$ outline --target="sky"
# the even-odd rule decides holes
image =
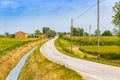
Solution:
[[[34,33],[36,29],[39,29],[42,33],[42,28],[45,27],[49,27],[57,32],[68,32],[70,31],[71,19],[72,17],[74,20],[74,26],[77,27],[83,28],[86,32],[89,32],[89,26],[91,23],[91,29],[93,34],[96,29],[97,29],[97,4],[83,15],[76,19],[75,18],[80,15],[88,9],[88,8],[97,3],[97,0],[0,0],[0,34],[4,34],[5,31],[11,33],[11,34],[16,32],[19,31],[23,31],[29,33]],[[101,32],[105,31],[106,30],[111,30],[115,27],[114,26],[112,23],[112,17],[114,14],[113,10],[112,12],[112,7],[116,4],[114,3],[120,1],[118,0],[99,0],[103,2],[100,3],[100,28]],[[4,27],[5,25],[6,27],[6,28]]]

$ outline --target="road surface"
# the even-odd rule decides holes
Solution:
[[[54,42],[56,38],[53,39],[45,43],[40,49],[41,53],[47,58],[52,61],[59,64],[64,65],[69,68],[83,75],[86,79],[87,80],[120,80],[120,67],[116,67],[102,64],[97,63],[83,60],[75,58],[65,55],[58,51],[56,49],[54,45]]]
[[[30,54],[37,48],[35,46],[34,48],[24,55],[15,67],[15,68],[12,69],[12,70],[8,75],[6,79],[7,80],[17,80],[17,79],[22,68],[25,63],[25,61]]]

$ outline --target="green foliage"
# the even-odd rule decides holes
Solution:
[[[88,58],[87,55],[84,55],[84,58]]]
[[[48,30],[47,33],[48,37],[54,37],[56,34],[57,33],[53,30]]]
[[[100,54],[102,58],[107,59],[120,59],[120,55],[119,51],[118,46],[100,46]],[[80,46],[79,50],[80,48],[80,50],[89,54],[96,55],[96,57],[98,53],[97,50],[97,46]]]
[[[79,45],[97,45],[97,37],[73,37],[73,43]],[[106,37],[102,36],[100,38],[100,45],[103,46],[107,46],[116,45],[117,46],[119,41],[118,37],[114,36],[110,37]],[[71,38],[69,37],[64,37],[65,40],[71,41]]]
[[[41,34],[40,30],[37,29],[35,32],[35,35],[40,35]]]
[[[101,31],[95,30],[95,35],[97,36],[99,32],[100,35]]]
[[[88,36],[90,35],[86,32],[84,32],[84,36]]]
[[[110,32],[112,31],[107,30],[103,32],[102,35],[103,36],[112,36],[114,35]]]
[[[115,11],[115,15],[113,17],[113,22],[115,25],[116,26],[120,28],[120,0],[118,3],[117,1],[114,7],[113,8],[114,13]]]
[[[60,32],[59,35],[59,37],[63,37],[64,35],[65,34]]]
[[[59,39],[58,39],[57,43],[58,41],[59,45],[62,49],[64,51],[68,53],[69,53],[73,54],[74,52],[70,50],[67,48],[65,48],[69,45],[64,45],[65,42],[64,42]]]
[[[84,30],[83,28],[79,28],[73,27],[72,32],[73,32],[73,36],[83,36]]]
[[[43,34],[47,34],[47,31],[51,29],[47,27],[43,27]]]
[[[116,37],[119,33],[119,30],[116,28],[113,29],[113,33]]]
[[[11,38],[15,38],[15,34],[11,34]]]

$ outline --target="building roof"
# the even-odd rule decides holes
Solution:
[[[19,31],[14,34],[21,33],[28,34],[28,33],[21,31]]]

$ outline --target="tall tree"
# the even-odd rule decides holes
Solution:
[[[78,36],[83,36],[84,30],[83,28],[77,28]]]
[[[72,31],[73,35],[73,36],[77,36],[77,31],[76,27],[73,27]]]
[[[113,6],[113,10],[115,14],[113,17],[113,22],[115,26],[119,28],[119,37],[120,35],[120,1],[118,2],[116,2],[114,8]]]
[[[41,34],[40,30],[37,29],[35,32],[35,35],[40,35]]]
[[[103,36],[113,36],[112,32],[109,30],[107,30],[103,32],[102,35]]]
[[[43,34],[47,34],[47,31],[51,29],[47,27],[43,27]]]
[[[119,28],[118,35],[119,40],[118,44],[119,48],[119,54],[120,52],[120,1],[119,1],[117,2],[116,3],[114,7],[113,8],[114,13],[115,11],[115,15],[113,17],[113,22],[115,25],[115,26]]]
[[[117,36],[119,31],[118,30],[117,28],[114,28],[112,33],[116,36]]]
[[[48,37],[54,37],[56,34],[57,33],[53,30],[48,30],[47,33]]]

